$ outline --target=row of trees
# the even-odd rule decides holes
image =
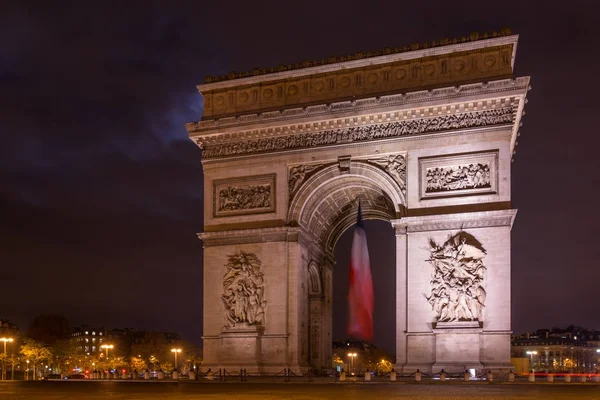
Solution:
[[[78,350],[76,343],[68,339],[59,339],[49,346],[30,338],[24,338],[15,343],[19,351],[10,351],[5,355],[0,352],[0,361],[6,361],[7,371],[33,371],[29,374],[35,379],[48,373],[58,373],[67,374],[73,372],[76,368],[84,371],[103,370],[110,370],[114,369],[132,371],[158,370],[169,371],[174,369],[173,356],[170,350],[171,346],[165,345],[158,346],[154,345],[135,348],[141,353],[128,357],[123,356],[116,348],[107,358],[106,353],[99,353],[95,355],[87,355]],[[201,357],[195,353],[183,351],[178,356],[178,369],[185,373],[194,367],[198,367],[201,362]]]
[[[176,368],[185,372],[194,366],[198,367],[201,361],[200,355],[194,353],[195,347],[173,336],[167,337],[164,333],[147,331],[139,332],[126,330],[110,335],[96,335],[95,338],[74,337],[68,320],[64,316],[43,314],[35,317],[30,324],[27,334],[20,334],[18,330],[0,332],[4,336],[11,337],[15,340],[8,345],[6,357],[0,350],[0,361],[6,361],[6,371],[29,371],[29,375],[41,376],[49,372],[67,374],[78,368],[84,371],[122,369],[130,371],[159,370],[167,371]],[[177,366],[174,365],[174,355],[171,351],[172,348],[180,348],[182,353],[177,353]],[[114,346],[107,353],[101,348],[102,343]],[[87,347],[91,348],[93,344],[96,348],[89,352]]]

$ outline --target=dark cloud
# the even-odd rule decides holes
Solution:
[[[595,263],[599,259],[596,203],[598,178],[597,137],[594,117],[600,55],[595,49],[596,11],[592,2],[572,1],[559,7],[524,2],[465,4],[446,2],[304,2],[291,5],[279,1],[210,3],[194,1],[8,2],[1,4],[0,19],[0,201],[2,221],[0,228],[0,260],[6,285],[0,303],[4,316],[24,326],[33,315],[47,311],[64,312],[73,322],[172,329],[197,342],[201,334],[201,245],[194,234],[202,229],[202,174],[199,151],[187,138],[183,123],[200,118],[202,103],[195,87],[205,76],[312,59],[466,35],[473,31],[493,31],[509,25],[520,37],[516,66],[518,75],[532,75],[532,86],[513,170],[513,206],[520,209],[513,231],[513,326],[515,331],[573,323],[598,328],[592,305],[599,276]],[[376,303],[392,304],[393,290],[387,288]],[[381,228],[374,224],[369,234],[378,237]],[[380,342],[390,348],[391,337],[379,337]],[[337,254],[350,244],[343,239]]]

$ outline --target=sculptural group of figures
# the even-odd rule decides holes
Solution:
[[[440,246],[430,239],[430,257],[428,261],[434,268],[433,278],[431,282],[431,293],[425,296],[434,311],[436,321],[440,322],[461,321],[471,321],[482,320],[482,314],[485,303],[486,292],[483,286],[484,273],[486,268],[483,263],[486,252],[479,241],[468,233],[462,231],[454,235],[450,236],[446,242]]]
[[[255,254],[241,251],[228,256],[228,261],[225,265],[227,271],[223,279],[223,292],[222,299],[226,309],[225,313],[226,327],[234,327],[238,324],[257,325],[264,325],[266,302],[264,299],[264,282],[263,275],[261,271],[261,262]]]
[[[262,152],[276,151],[299,148],[306,148],[339,143],[346,141],[361,141],[397,137],[423,133],[494,125],[498,124],[513,123],[513,108],[503,108],[438,116],[434,118],[418,119],[381,124],[315,132],[300,133],[278,137],[269,137],[241,142],[204,145],[203,158],[209,158],[222,157],[243,154],[252,154]]]
[[[271,207],[271,185],[267,184],[261,185],[254,185],[238,187],[232,186],[219,190],[218,197],[218,211],[228,211]]]
[[[473,163],[472,164],[447,167],[432,168],[427,170],[426,175],[426,192],[431,193],[440,192],[453,190],[468,189],[487,188],[491,187],[491,174],[489,164]]]

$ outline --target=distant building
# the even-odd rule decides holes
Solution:
[[[92,356],[99,355],[102,351],[101,345],[106,342],[106,330],[102,327],[92,327],[85,325],[83,326],[73,328],[70,336],[70,340],[76,343],[76,346],[79,353]]]
[[[512,335],[511,348],[511,359],[529,359],[529,369],[544,371],[592,372],[600,369],[600,331],[590,331],[572,326],[565,329],[540,329],[534,332],[516,335]]]
[[[84,325],[73,329],[69,339],[76,344],[77,349],[80,354],[102,357],[105,353],[105,349],[101,345],[113,345],[108,353],[121,357],[128,358],[132,356],[143,355],[147,357],[153,356],[163,360],[171,359],[170,348],[183,345],[179,334],[171,332],[160,332],[123,328],[107,329],[103,327],[95,327]]]
[[[15,339],[20,335],[20,331],[17,325],[14,324],[7,320],[1,319],[0,320],[0,336],[3,337],[12,337]]]

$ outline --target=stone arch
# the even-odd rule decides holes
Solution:
[[[350,161],[349,169],[345,171],[341,169],[337,163],[322,168],[304,182],[291,200],[288,216],[288,224],[302,226],[315,242],[322,246],[325,251],[332,252],[336,242],[344,231],[354,223],[357,213],[357,199],[361,200],[363,218],[389,220],[395,219],[400,216],[405,205],[405,196],[402,189],[394,179],[380,167],[365,161]]]
[[[311,261],[308,268],[309,282],[309,296],[317,296],[319,297],[323,295],[323,287],[321,273],[319,267],[315,261]]]

